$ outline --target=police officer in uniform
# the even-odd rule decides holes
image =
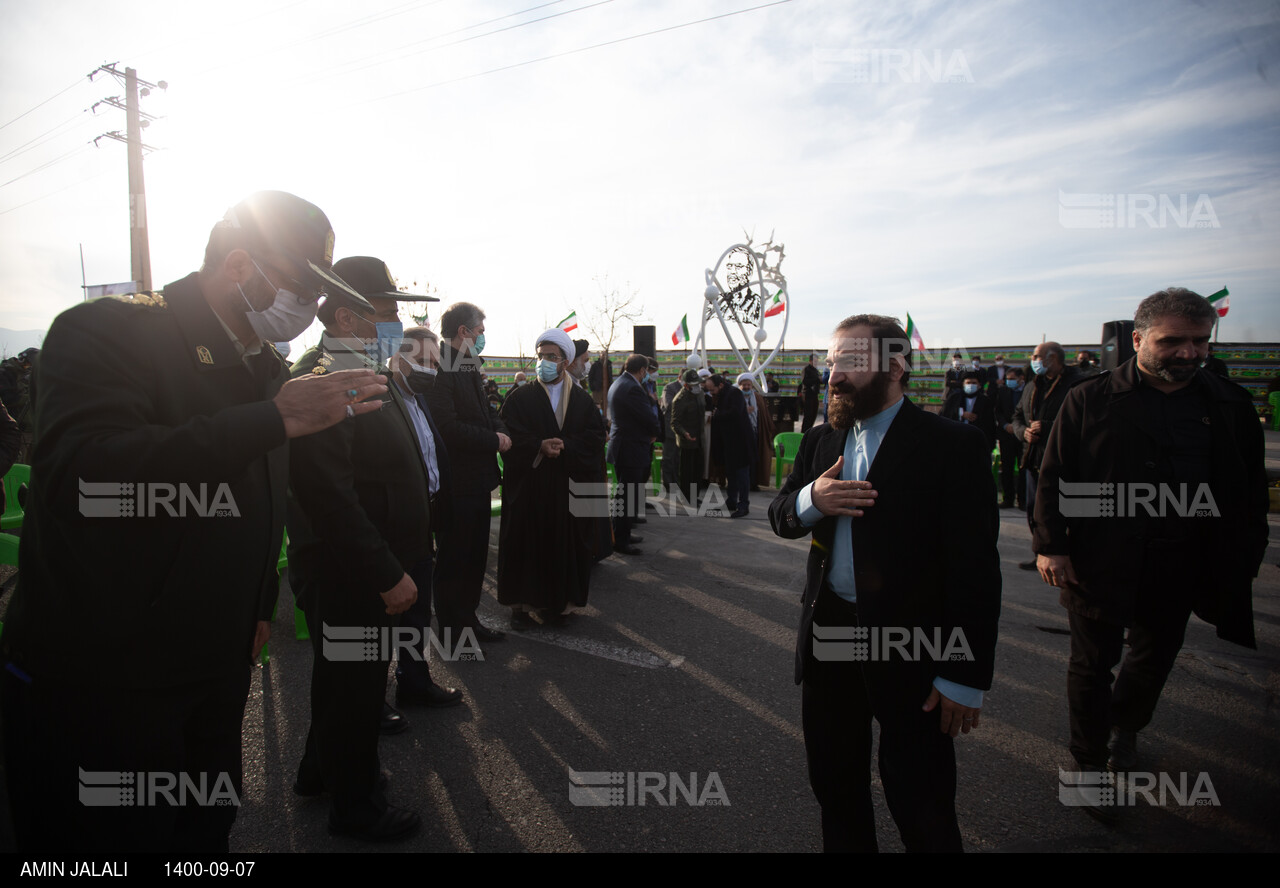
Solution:
[[[333,232],[320,208],[284,192],[259,192],[232,208],[211,232],[201,270],[152,294],[78,304],[54,319],[37,366],[37,437],[20,551],[21,572],[3,632],[3,724],[7,774],[17,846],[24,854],[138,851],[226,852],[241,787],[241,726],[253,659],[266,640],[277,591],[276,564],[283,534],[288,441],[379,408],[362,400],[386,392],[385,379],[367,368],[325,379],[291,382],[271,341],[293,339],[312,322],[321,288],[341,293],[346,287],[331,271]],[[181,788],[183,779],[203,790],[205,805]],[[153,787],[178,783],[171,802]]]
[[[410,569],[431,558],[429,479],[402,395],[393,384],[382,397],[382,408],[291,444],[289,536],[290,581],[308,620],[315,654],[311,693],[311,727],[294,789],[301,795],[331,792],[330,832],[369,841],[394,841],[411,835],[421,825],[418,813],[388,804],[379,780],[377,745],[391,650],[380,650],[378,659],[342,658],[337,651],[350,650],[332,642],[351,638],[354,626],[381,637],[381,629],[392,627],[419,595]],[[427,298],[399,292],[385,263],[371,257],[350,257],[333,266],[362,296],[341,292],[325,300],[317,315],[326,327],[320,344],[304,353],[292,367],[293,377],[324,377],[341,370],[381,368],[398,351],[404,330],[398,318],[399,302]]]

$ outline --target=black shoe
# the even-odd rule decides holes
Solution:
[[[1023,570],[1037,570],[1037,563],[1035,559],[1032,560],[1023,562],[1019,562],[1018,567]]]
[[[384,702],[379,729],[380,733],[384,735],[397,734],[409,728],[409,721],[389,704]]]
[[[745,517],[749,514],[748,509],[744,508],[739,508],[733,512],[730,516],[732,518],[738,518]]]
[[[1136,742],[1137,732],[1128,731],[1117,728],[1112,728],[1109,744],[1110,755],[1107,762],[1107,770],[1114,772],[1127,772],[1133,770],[1137,763]]]
[[[632,519],[632,524],[647,524],[647,518],[641,517],[636,517]]]
[[[1002,509],[1010,509],[1015,508],[1014,503],[1005,501],[1001,503],[999,507]]]
[[[736,501],[735,503],[725,502],[725,508],[734,511],[738,509]]]
[[[377,820],[367,825],[356,827],[339,823],[330,816],[329,829],[330,834],[348,836],[362,841],[379,842],[397,841],[408,837],[416,832],[421,827],[421,818],[416,812],[393,806],[388,806]]]
[[[630,545],[638,544],[644,541],[644,539],[642,536],[631,534],[627,540],[627,544]]]
[[[642,550],[635,546],[628,544],[621,545],[615,545],[614,552],[629,555],[642,555]]]
[[[413,690],[397,686],[396,701],[398,706],[419,705],[435,708],[443,708],[459,705],[463,699],[463,693],[458,689],[441,687],[433,682],[425,691]]]
[[[501,630],[492,629],[477,621],[473,627],[473,631],[478,641],[485,643],[492,643],[504,641],[506,638],[506,633]]]

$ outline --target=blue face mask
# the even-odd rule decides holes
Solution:
[[[1006,379],[1006,384],[1008,388],[1015,390],[1019,388],[1017,379]]]
[[[1031,368],[1036,375],[1041,375],[1047,372],[1042,360],[1033,358],[1031,361]]]
[[[977,393],[978,389],[978,385],[974,384],[965,384],[963,387],[965,393],[969,395],[973,395]]]
[[[559,375],[559,366],[556,362],[544,360],[538,360],[537,369],[538,378],[543,382],[549,384],[553,383]]]
[[[375,322],[376,340],[365,345],[366,354],[373,360],[380,365],[387,363],[391,356],[398,353],[403,339],[403,324],[399,320],[392,322]]]
[[[472,348],[473,355],[478,355],[482,354],[485,344],[485,333],[481,333],[476,336]]]
[[[398,353],[403,339],[403,324],[399,320],[390,322],[375,322],[356,314],[359,319],[375,325],[375,341],[364,343],[364,349],[367,355],[371,360],[380,365],[386,364],[392,356]]]

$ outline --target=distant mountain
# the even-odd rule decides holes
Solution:
[[[13,330],[5,328],[0,328],[0,359],[12,356],[30,347],[40,347],[47,331],[43,330]]]

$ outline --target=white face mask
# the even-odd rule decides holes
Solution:
[[[298,295],[282,288],[277,288],[274,302],[262,311],[256,311],[245,295],[242,286],[236,284],[249,309],[246,313],[246,318],[255,333],[262,341],[291,341],[305,331],[316,318],[318,302],[303,303]],[[269,279],[255,261],[251,260],[258,271],[270,285]]]

